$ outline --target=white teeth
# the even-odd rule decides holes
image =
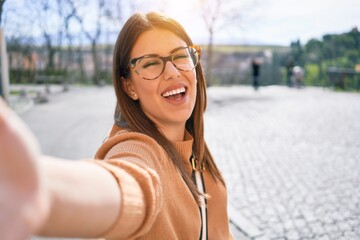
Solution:
[[[182,88],[171,90],[173,91],[169,91],[162,94],[163,97],[168,97],[172,95],[175,95],[180,93],[184,93],[185,91],[185,87],[180,87]]]

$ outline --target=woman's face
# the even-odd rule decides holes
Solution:
[[[191,116],[196,100],[196,84],[197,82],[195,69],[188,71],[182,71],[176,68],[171,61],[166,61],[164,70],[160,76],[152,80],[145,80],[134,71],[132,70],[130,76],[130,80],[126,82],[127,84],[126,88],[128,93],[134,100],[138,100],[143,111],[166,135],[166,131],[174,131],[175,128],[180,131],[184,131],[186,121]],[[141,34],[135,43],[130,55],[130,59],[137,58],[150,54],[156,54],[162,57],[170,56],[172,51],[180,47],[188,47],[185,42],[170,31],[156,28],[148,31]]]

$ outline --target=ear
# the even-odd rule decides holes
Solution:
[[[135,101],[139,99],[138,95],[136,93],[135,88],[131,79],[128,79],[121,77],[121,80],[122,86],[127,95]]]

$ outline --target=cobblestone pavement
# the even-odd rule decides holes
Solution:
[[[229,195],[229,202],[233,212],[247,221],[232,227],[236,240],[245,239],[239,228],[251,239],[256,240],[315,239],[360,240],[360,94],[334,92],[327,90],[310,88],[298,89],[291,89],[284,87],[267,87],[255,92],[249,87],[240,86],[224,88],[212,87],[208,90],[209,104],[205,118],[206,138],[209,146],[227,182]],[[114,97],[111,87],[83,89],[75,88],[66,93],[53,95],[48,104],[38,105],[21,115],[38,137],[44,152],[55,156],[73,159],[91,157],[105,136],[113,115]]]
[[[327,90],[310,88],[300,89],[290,89],[279,87],[261,88],[258,93],[247,87],[209,88],[209,109],[206,115],[206,138],[209,146],[223,173],[228,185],[230,203],[243,216],[259,229],[261,234],[249,237],[256,240],[275,239],[335,239],[360,240],[360,94],[331,92]]]

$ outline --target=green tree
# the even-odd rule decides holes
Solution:
[[[305,48],[306,53],[307,59],[306,57],[307,62],[313,63],[317,64],[318,68],[318,74],[317,78],[318,80],[322,80],[324,75],[323,72],[323,44],[320,40],[316,39],[311,39],[306,43]],[[317,82],[315,82],[315,85],[317,85]]]
[[[291,42],[290,46],[291,50],[291,55],[293,56],[294,64],[303,67],[305,64],[305,57],[303,48],[301,44],[300,40],[296,40],[298,41]]]

